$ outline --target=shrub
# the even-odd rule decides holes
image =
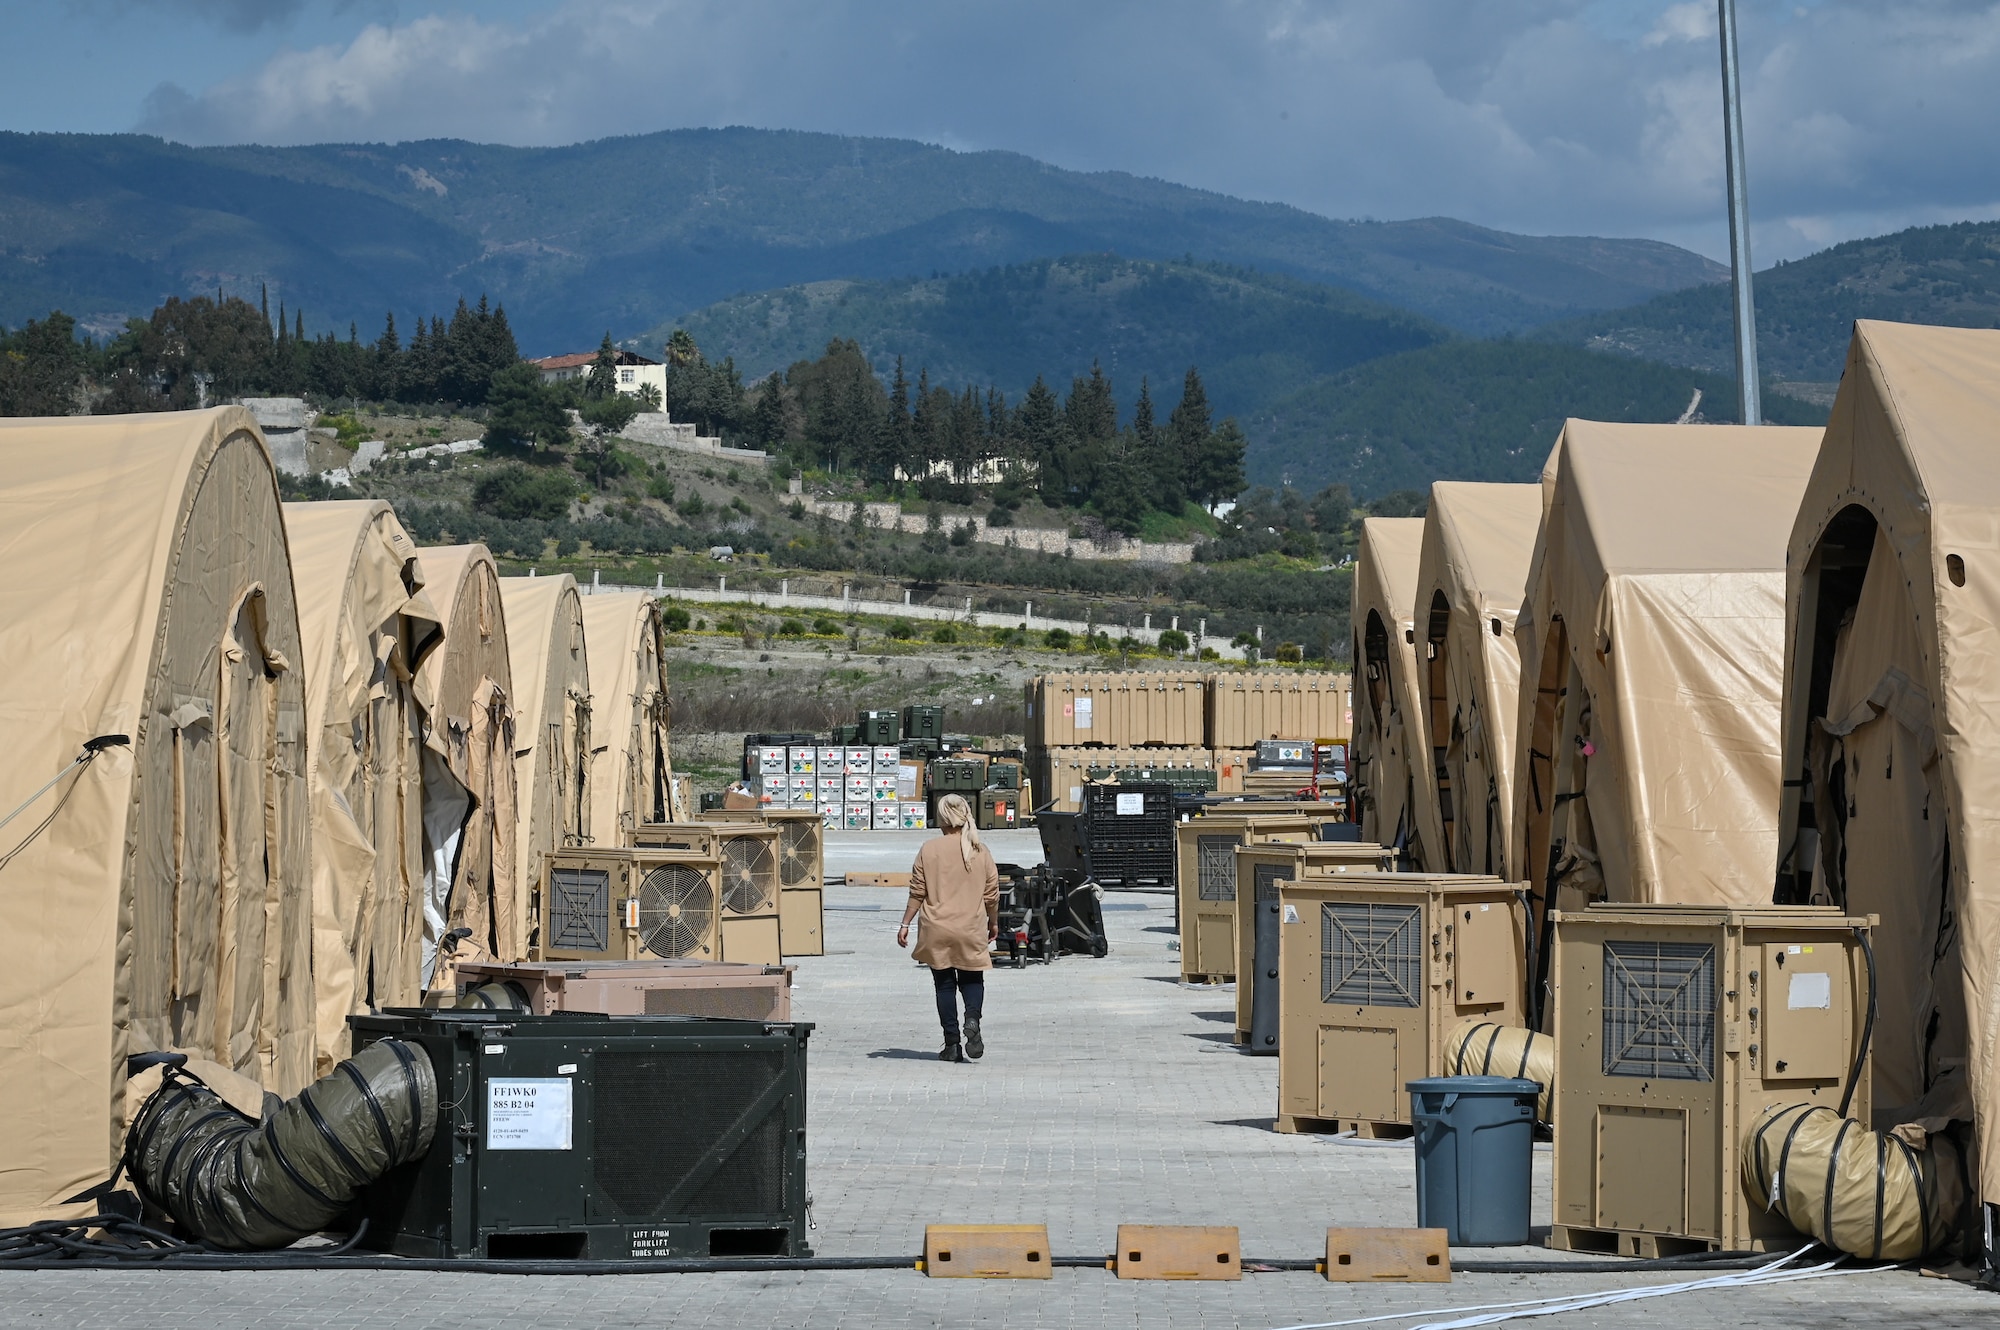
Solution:
[[[1051,649],[1058,650],[1068,650],[1072,644],[1072,636],[1066,629],[1058,628],[1053,628],[1046,631],[1045,638],[1046,645]]]
[[[995,646],[1010,647],[1016,644],[1018,638],[1016,629],[1001,627],[991,630],[991,640]]]
[[[672,632],[686,631],[690,624],[690,615],[685,609],[678,606],[668,606],[663,609],[661,615],[663,625],[666,630]]]
[[[1203,661],[1218,661],[1220,657],[1216,649],[1208,647],[1203,647],[1199,653],[1199,659]]]
[[[473,509],[508,520],[532,519],[550,521],[566,517],[575,489],[572,481],[559,472],[518,465],[507,465],[490,470],[475,482],[472,499]]]
[[[1172,628],[1162,631],[1159,635],[1157,644],[1160,651],[1171,653],[1182,653],[1188,649],[1190,642],[1187,634]]]
[[[794,498],[787,510],[787,514],[793,521],[803,521],[807,515],[802,499]]]
[[[932,632],[932,640],[936,643],[942,645],[955,645],[958,641],[958,634],[955,628],[947,623],[939,626]]]
[[[914,626],[905,620],[894,620],[885,631],[885,635],[893,640],[903,641],[916,637],[916,630]]]
[[[840,627],[833,619],[826,617],[820,617],[815,619],[812,625],[812,634],[818,636],[838,636],[842,632]]]
[[[1299,644],[1287,642],[1279,644],[1274,653],[1273,658],[1280,663],[1294,664],[1302,662],[1304,657],[1303,649]]]
[[[663,475],[657,475],[649,482],[648,493],[651,497],[671,506],[675,498],[675,485],[671,479]]]
[[[678,511],[684,516],[690,518],[698,518],[709,509],[698,491],[691,493],[682,501],[677,506]]]
[[[950,544],[957,547],[965,547],[972,543],[976,531],[970,521],[959,524],[953,528],[949,538]]]
[[[785,618],[780,624],[777,630],[779,636],[803,636],[807,631],[803,622],[795,618]]]

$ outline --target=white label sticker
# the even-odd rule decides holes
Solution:
[[[1787,995],[1787,1009],[1829,1009],[1831,1005],[1831,974],[1820,972],[1796,972],[1789,976]]]
[[[1282,922],[1286,924],[1296,924],[1301,921],[1299,913],[1295,905],[1288,903],[1283,906]]]
[[[504,1054],[505,1050],[505,1046],[500,1044],[489,1044],[484,1046],[484,1053],[490,1055],[497,1055]]]
[[[1144,815],[1144,793],[1121,794],[1116,795],[1116,812],[1118,816],[1133,815]]]
[[[1074,728],[1079,729],[1093,729],[1093,699],[1089,697],[1080,697],[1074,701]]]
[[[577,1064],[560,1064],[557,1068],[558,1075],[566,1076],[573,1075],[577,1072]]]
[[[1490,903],[1481,903],[1479,907],[1482,912],[1490,912]]]
[[[572,1082],[566,1078],[504,1079],[488,1079],[489,1101],[486,1147],[491,1150],[570,1150],[572,1130]]]

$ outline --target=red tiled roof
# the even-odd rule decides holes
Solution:
[[[596,351],[546,357],[530,361],[540,369],[551,370],[578,368],[589,365],[596,360]],[[661,363],[622,349],[615,352],[616,363],[620,365],[652,365]]]

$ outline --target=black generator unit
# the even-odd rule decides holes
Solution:
[[[1166,784],[1121,785],[1084,785],[1082,809],[1072,814],[1038,810],[1035,821],[1043,843],[1045,860],[1053,872],[1095,882],[1104,889],[1173,888],[1176,879],[1175,790]]]
[[[427,1157],[391,1171],[362,1198],[370,1246],[415,1258],[613,1259],[809,1256],[806,1184],[806,1047],[811,1025],[667,1016],[622,1017],[576,1012],[536,1015],[495,1011],[397,1010],[349,1018],[357,1049],[390,1036],[426,1050],[436,1072],[442,1116]]]

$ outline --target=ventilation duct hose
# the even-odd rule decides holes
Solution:
[[[126,1163],[143,1199],[168,1214],[185,1233],[213,1247],[230,1250],[283,1248],[339,1219],[362,1188],[395,1166],[422,1157],[429,1147],[438,1115],[438,1090],[429,1056],[399,1041],[384,1040],[358,1053],[258,1122],[230,1107],[206,1085],[175,1069],[140,1111],[127,1138]]]
[[[1551,1123],[1557,1052],[1552,1037],[1524,1028],[1500,1025],[1492,1022],[1466,1021],[1455,1027],[1446,1040],[1443,1063],[1444,1074],[1454,1076],[1498,1076],[1535,1081],[1540,1087],[1536,1108],[1536,1119],[1543,1124]]]
[[[1956,1219],[1963,1203],[1962,1166],[1958,1149],[1947,1137],[1931,1133],[1920,1147],[1896,1132],[1878,1133],[1826,1106],[1797,1103],[1768,1107],[1742,1144],[1742,1171],[1745,1188],[1798,1231],[1833,1249],[1861,1258],[1900,1261],[1922,1258],[1956,1237]]]
[[[509,1012],[530,1013],[532,1009],[524,992],[512,983],[496,981],[475,986],[457,999],[455,1005],[456,1009],[481,1010],[497,1010]]]

